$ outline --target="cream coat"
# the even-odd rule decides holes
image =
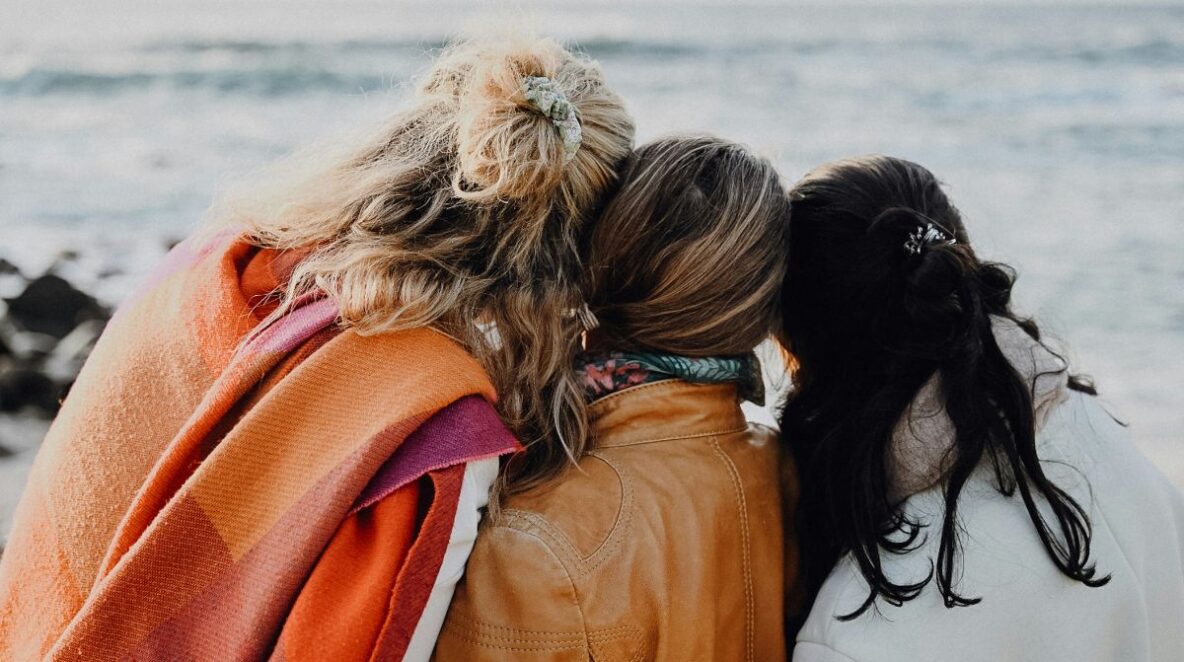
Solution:
[[[996,491],[985,468],[968,483],[958,506],[964,532],[963,575],[957,587],[962,596],[983,598],[980,605],[947,610],[932,583],[918,598],[898,608],[882,603],[850,622],[839,622],[834,616],[852,611],[866,597],[867,586],[850,558],[841,560],[825,583],[799,636],[793,659],[797,662],[913,662],[954,660],[960,662],[1027,660],[1046,662],[1175,662],[1184,661],[1184,496],[1133,445],[1127,431],[1111,418],[1096,398],[1073,392],[1051,409],[1038,437],[1038,448],[1050,477],[1088,507],[1094,532],[1093,553],[1100,574],[1112,575],[1109,585],[1093,589],[1064,577],[1049,560],[1019,499],[1005,497]],[[886,573],[897,581],[924,576],[937,547],[935,531],[926,547],[903,557],[886,557]],[[904,507],[915,516],[940,523],[942,499],[939,488],[930,488],[909,498]]]

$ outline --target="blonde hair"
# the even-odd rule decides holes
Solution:
[[[571,365],[581,330],[572,312],[582,304],[580,238],[631,148],[634,126],[619,97],[606,86],[599,66],[546,39],[510,39],[499,43],[468,41],[452,45],[438,59],[414,95],[413,105],[360,145],[336,155],[321,151],[286,165],[267,187],[256,186],[224,204],[221,222],[241,226],[255,245],[282,250],[312,250],[294,270],[276,314],[283,314],[302,293],[320,288],[339,305],[341,323],[366,335],[429,325],[455,338],[484,365],[499,392],[498,410],[527,447],[544,446],[543,455],[564,457],[583,446],[587,432],[582,395],[575,383]],[[562,139],[554,124],[523,97],[523,77],[548,76],[570,101],[582,126],[582,145],[566,164]]]
[[[637,149],[622,170],[620,187],[597,222],[591,238],[588,260],[588,303],[601,325],[597,332],[599,343],[613,349],[662,351],[691,356],[736,355],[749,352],[780,327],[780,291],[785,271],[789,201],[774,167],[739,145],[709,136],[657,140]]]

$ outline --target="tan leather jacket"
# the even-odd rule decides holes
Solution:
[[[627,389],[594,402],[590,410],[597,449],[559,480],[507,499],[500,519],[482,528],[438,641],[435,659],[444,661],[515,660],[671,660],[777,661],[784,660],[783,605],[785,569],[778,448],[773,430],[745,423],[734,385],[693,385],[678,381],[664,381]]]

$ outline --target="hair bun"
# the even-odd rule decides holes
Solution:
[[[941,346],[952,348],[959,345],[968,332],[979,305],[978,297],[973,286],[974,275],[968,271],[968,264],[954,247],[940,246],[927,250],[915,260],[915,265],[905,274],[902,313],[914,342],[927,345],[931,351],[940,352]]]
[[[556,121],[527,96],[527,81],[546,79],[549,92],[564,102],[566,110],[574,116],[576,111],[570,91],[563,89],[564,70],[570,58],[556,42],[546,39],[487,51],[471,72],[458,98],[457,149],[458,165],[456,187],[458,196],[471,200],[520,199],[550,193],[562,180],[567,160],[564,136]]]
[[[868,230],[880,254],[897,256],[889,259],[898,265],[899,308],[886,312],[888,345],[905,353],[915,351],[920,355],[942,354],[942,347],[953,348],[964,338],[977,303],[971,282],[974,278],[970,261],[966,260],[964,247],[949,241],[940,224],[917,210],[907,207],[892,207],[876,216]],[[925,236],[930,225],[938,229],[940,236]]]

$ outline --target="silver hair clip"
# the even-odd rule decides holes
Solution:
[[[586,302],[579,307],[576,309],[575,314],[586,331],[591,331],[599,327],[599,321]]]
[[[957,244],[956,240],[945,233],[933,223],[918,226],[915,231],[910,234],[904,245],[904,249],[911,255],[919,255],[926,248],[935,244],[948,245]]]
[[[570,162],[580,148],[582,141],[582,129],[574,107],[551,78],[538,76],[525,76],[522,81],[524,96],[532,108],[549,119],[559,132],[564,147],[564,163]]]

